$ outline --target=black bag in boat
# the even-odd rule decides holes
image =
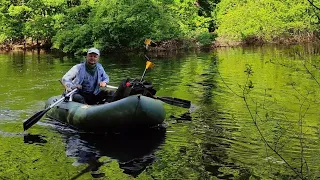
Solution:
[[[156,91],[153,87],[151,82],[143,81],[142,82],[138,81],[140,80],[127,78],[121,82],[117,90],[114,94],[113,100],[111,101],[116,101],[123,98],[130,96],[130,95],[141,94],[145,96],[152,97],[156,94]]]

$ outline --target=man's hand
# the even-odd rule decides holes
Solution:
[[[82,86],[81,85],[77,85],[70,88],[68,87],[66,87],[67,92],[71,92],[73,89],[77,88],[78,89],[82,89]]]
[[[82,85],[76,85],[75,88],[80,89],[82,89]]]
[[[99,86],[100,84],[100,87],[106,87],[107,85],[107,83],[105,82],[100,82]]]

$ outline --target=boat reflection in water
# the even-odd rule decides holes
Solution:
[[[99,157],[106,156],[117,161],[123,172],[134,177],[136,177],[144,171],[149,166],[156,160],[154,153],[164,143],[165,139],[166,129],[162,127],[158,127],[152,129],[135,131],[133,132],[123,132],[115,134],[99,134],[72,132],[72,133],[64,131],[62,133],[66,137],[67,147],[66,154],[70,157],[74,157],[78,160],[73,165],[84,164],[88,164],[88,166],[72,179],[76,179],[86,172],[91,172],[92,177],[97,178],[104,177],[104,173],[99,172],[99,168],[105,164],[112,161],[100,162]]]

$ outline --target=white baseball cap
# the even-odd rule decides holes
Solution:
[[[96,54],[99,56],[100,56],[100,51],[98,49],[94,48],[90,48],[90,50],[89,48],[87,54],[95,53]]]

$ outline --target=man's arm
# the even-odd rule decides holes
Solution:
[[[73,66],[62,78],[62,81],[63,83],[69,90],[75,88],[76,86],[72,81],[74,80],[76,76],[79,72],[79,65],[77,65]]]
[[[106,86],[109,82],[109,77],[106,73],[103,67],[101,65],[102,71],[101,79],[100,86],[102,87]]]

